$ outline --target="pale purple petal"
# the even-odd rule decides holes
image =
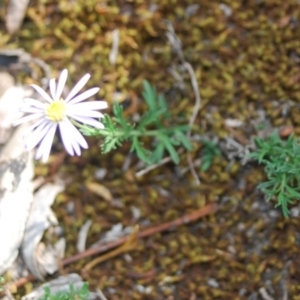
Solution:
[[[61,72],[58,82],[58,84],[55,97],[56,100],[59,100],[62,94],[63,90],[65,86],[68,75],[68,73],[67,69],[65,69]]]
[[[44,109],[45,107],[45,103],[42,103],[42,102],[35,99],[29,98],[24,98],[24,100],[23,100],[25,104],[25,105],[29,105],[35,107],[41,108]]]
[[[64,122],[59,123],[60,133],[61,131],[61,137],[67,151],[72,155],[74,155],[74,149],[77,156],[81,154],[80,146],[83,148],[87,149],[88,147],[87,143],[81,134],[78,130],[69,120],[65,120]]]
[[[81,152],[79,144],[74,140],[71,140],[72,146],[76,154],[79,156],[81,155]]]
[[[92,88],[86,91],[70,100],[68,104],[74,104],[82,101],[96,94],[99,90],[99,88],[95,87],[96,88]]]
[[[71,139],[72,139],[71,135],[69,134],[68,127],[66,122],[60,122],[59,125],[59,129],[61,138],[65,148],[68,153],[72,156],[74,155],[74,151],[73,151]]]
[[[107,102],[103,101],[88,101],[90,102],[79,103],[73,104],[72,102],[72,106],[70,105],[70,107],[74,108],[78,109],[78,111],[89,110],[95,110],[106,109],[108,106]],[[69,103],[70,104],[71,104],[71,102]]]
[[[30,85],[47,101],[50,103],[54,102],[53,101],[53,99],[51,99],[51,97],[40,87],[34,84]]]
[[[34,107],[30,106],[23,106],[19,108],[20,113],[21,112],[28,113],[44,113],[44,109]]]
[[[33,130],[27,139],[25,145],[26,145],[26,149],[30,150],[34,148],[38,143],[44,139],[44,138],[48,133],[50,129],[50,128],[55,124],[48,121],[44,120],[43,121],[34,131]]]
[[[57,124],[55,123],[50,123],[51,126],[48,131],[41,143],[37,151],[35,158],[37,159],[42,158],[42,161],[45,162],[48,160],[50,152],[54,137],[57,126]]]
[[[31,139],[31,137],[33,134],[35,130],[35,128],[39,127],[43,128],[49,121],[42,118],[40,120],[36,122],[32,125],[28,127],[24,130],[23,139],[25,142],[25,148],[29,146],[28,145],[27,139]],[[29,147],[30,149],[30,144]]]
[[[76,140],[72,134],[74,133],[70,134],[72,137],[72,139],[70,139],[71,144],[76,154],[79,156],[81,155],[80,145],[79,144]]]
[[[16,126],[21,124],[35,119],[43,116],[43,113],[37,113],[29,115],[28,115],[24,117],[23,117],[18,120],[14,122],[13,126]]]
[[[72,146],[74,149],[75,153],[79,156],[81,155],[81,152],[79,144],[75,141],[73,141]]]
[[[104,116],[103,114],[97,111],[93,111],[75,110],[72,109],[71,111],[68,111],[67,115],[70,117],[74,116],[72,115],[78,116],[78,114],[80,118],[80,116],[84,117],[99,118],[103,118]]]
[[[72,136],[76,141],[82,148],[87,149],[88,147],[88,145],[86,141],[82,135],[76,127],[68,120],[66,120],[66,123],[68,123],[69,129],[69,131]]]
[[[56,81],[54,78],[50,80],[49,85],[51,96],[54,101],[56,98]]]
[[[104,129],[104,125],[101,123],[91,118],[86,117],[82,117],[74,115],[73,114],[72,118],[84,124],[89,125],[96,128],[100,129]]]
[[[41,124],[45,122],[46,123],[50,122],[48,119],[42,118],[36,122],[32,125],[25,129],[26,130],[25,132],[29,131],[30,132],[31,132],[36,128],[40,126]]]
[[[84,75],[74,87],[66,98],[65,101],[67,102],[71,100],[83,87],[86,84],[90,77],[90,74],[85,74],[87,75]]]

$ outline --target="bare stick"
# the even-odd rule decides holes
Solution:
[[[167,36],[171,45],[177,54],[183,65],[190,75],[192,87],[195,95],[195,103],[192,114],[189,121],[189,126],[190,128],[187,133],[188,138],[191,138],[191,133],[192,127],[195,122],[201,106],[201,99],[200,92],[195,73],[193,68],[190,63],[187,62],[184,56],[182,49],[182,44],[180,40],[176,34],[173,25],[169,22],[167,22],[168,31]],[[194,166],[192,157],[190,151],[187,155],[187,161],[192,175],[193,175],[195,183],[200,186],[200,180],[197,174]]]
[[[200,218],[205,216],[216,211],[216,205],[210,204],[189,214],[183,216],[173,221],[160,224],[156,226],[145,229],[136,234],[138,238],[144,238],[155,234],[161,232],[174,229],[179,226],[190,223],[199,219]],[[84,258],[104,252],[116,247],[124,243],[130,236],[126,236],[118,239],[118,240],[99,245],[97,248],[92,248],[68,258],[64,259],[62,263],[65,266]]]
[[[172,159],[169,155],[168,157],[166,157],[157,163],[150,166],[137,172],[135,175],[137,176],[135,177],[140,177],[153,170],[173,160]],[[182,148],[178,150],[179,155],[180,154],[183,153],[183,149]]]
[[[191,135],[192,126],[193,126],[195,122],[201,106],[201,98],[199,89],[194,70],[191,65],[187,62],[185,62],[184,65],[185,67],[188,71],[190,75],[191,79],[191,83],[194,91],[195,97],[195,103],[192,115],[191,116],[189,122],[189,127],[190,127],[187,133],[187,135],[190,139]],[[190,170],[194,178],[196,184],[200,186],[200,181],[199,177],[196,172],[195,169],[190,151],[187,154],[187,159]]]
[[[185,225],[195,221],[207,215],[215,212],[218,208],[216,204],[209,204],[201,208],[183,216],[172,221],[160,224],[156,226],[145,229],[137,233],[136,236],[138,238],[145,238],[154,235],[154,234],[176,229],[179,226]],[[109,242],[102,244],[95,248],[88,249],[81,253],[75,254],[75,255],[65,259],[62,262],[62,266],[65,266],[84,258],[90,257],[94,255],[108,251],[121,245],[125,243],[130,237],[130,235],[122,237],[115,241]],[[14,282],[8,284],[7,287],[10,289],[14,289],[22,286],[29,282],[36,280],[36,279],[31,273],[27,276],[19,279]]]

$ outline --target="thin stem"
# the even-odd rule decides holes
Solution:
[[[281,181],[280,190],[281,191],[284,193],[285,188],[286,184],[286,174],[283,174]]]
[[[94,133],[91,135],[111,136],[118,137],[122,137],[126,136],[130,137],[151,136],[157,136],[161,134],[165,134],[168,135],[172,134],[176,131],[181,130],[181,131],[185,131],[189,129],[189,127],[185,125],[181,125],[183,126],[178,126],[171,128],[161,128],[157,130],[151,130],[133,129],[129,131],[129,133],[125,132],[128,130],[120,129],[115,129],[113,132],[109,130],[105,129],[97,129],[91,128],[91,130]],[[85,130],[89,130],[90,129],[85,126],[84,126],[73,120],[72,119],[72,123],[76,126],[80,128]]]

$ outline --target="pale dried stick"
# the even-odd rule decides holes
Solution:
[[[103,300],[108,300],[103,293],[98,287],[96,290],[97,297],[98,295],[100,299]]]
[[[169,155],[168,157],[163,158],[162,160],[155,164],[151,165],[148,167],[139,171],[135,174],[136,177],[140,177],[153,170],[173,160],[172,159]],[[182,148],[178,150],[178,154],[184,153]]]
[[[184,65],[185,67],[188,71],[190,75],[191,79],[191,83],[194,91],[195,97],[195,103],[192,115],[191,116],[189,122],[189,129],[187,133],[188,138],[192,137],[191,136],[192,125],[193,126],[195,122],[201,106],[201,98],[199,89],[196,78],[195,73],[191,65],[187,62],[185,62]],[[197,185],[200,185],[200,181],[199,177],[196,172],[195,169],[191,154],[189,151],[187,154],[187,159],[189,166],[191,172]]]
[[[188,72],[190,76],[191,80],[191,84],[194,92],[195,98],[195,103],[192,114],[189,120],[189,129],[186,136],[190,139],[191,135],[192,126],[194,125],[197,116],[200,110],[201,104],[201,99],[200,92],[195,73],[193,68],[190,63],[187,62],[184,56],[182,49],[182,44],[180,40],[176,34],[173,25],[169,22],[167,22],[168,31],[166,34],[171,45],[177,54],[182,63],[184,67]],[[191,174],[193,175],[195,183],[200,186],[200,180],[198,175],[196,172],[193,162],[192,157],[190,151],[187,154],[187,160]]]

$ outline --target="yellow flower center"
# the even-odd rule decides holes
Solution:
[[[60,100],[56,100],[50,104],[48,106],[46,109],[46,117],[50,120],[54,122],[59,122],[63,120],[66,116],[66,106],[65,102],[61,99]]]

